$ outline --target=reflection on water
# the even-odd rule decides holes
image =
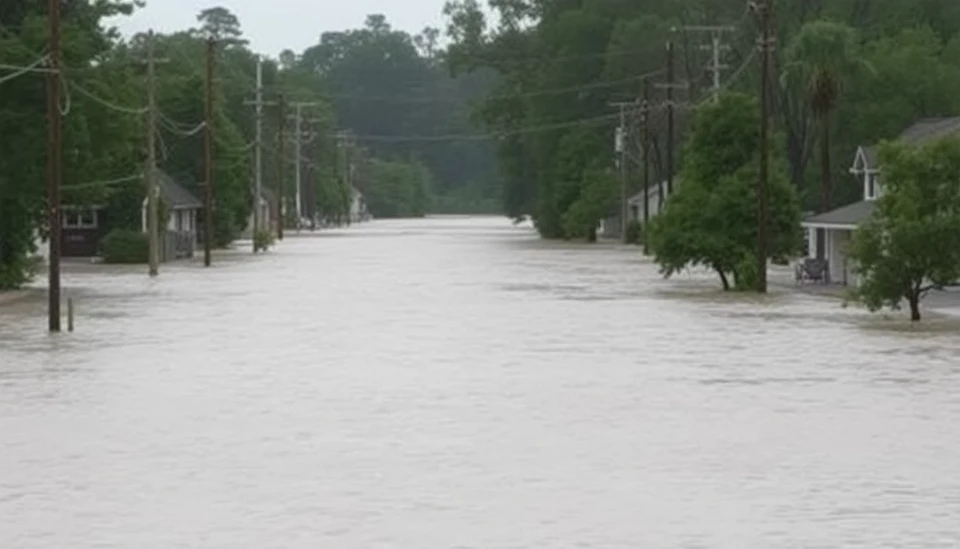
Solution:
[[[722,295],[709,275],[686,275],[667,282],[634,249],[539,242],[528,230],[497,219],[448,218],[420,221],[380,222],[332,232],[293,236],[268,255],[226,254],[210,272],[195,265],[170,265],[152,282],[137,268],[71,267],[64,279],[78,306],[78,333],[47,337],[41,296],[0,308],[0,548],[157,547],[513,548],[518,547],[871,547],[952,548],[960,545],[960,344],[957,321],[933,318],[918,328],[784,290],[766,298]]]

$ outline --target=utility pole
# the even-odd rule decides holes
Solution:
[[[285,196],[285,166],[286,160],[284,154],[286,107],[284,95],[280,93],[278,101],[278,158],[277,162],[278,176],[277,190],[278,194],[277,202],[278,216],[277,234],[279,240],[283,240],[286,211]]]
[[[636,101],[622,102],[610,102],[610,106],[619,108],[620,116],[619,121],[619,125],[616,131],[615,144],[615,151],[618,156],[620,179],[620,237],[625,241],[627,236],[628,198],[627,186],[628,174],[627,158],[628,160],[627,145],[628,137],[629,133],[627,127],[627,108],[636,106]]]
[[[49,35],[49,72],[47,77],[48,145],[48,203],[49,251],[48,327],[50,332],[61,332],[61,316],[60,312],[61,290],[60,267],[62,215],[61,211],[62,145],[60,101],[61,82],[59,73],[60,69],[61,42],[60,11],[61,0],[49,0],[48,5]]]
[[[148,96],[147,119],[147,165],[146,169],[147,191],[147,212],[149,251],[148,255],[149,269],[149,276],[154,277],[158,276],[159,254],[159,230],[158,209],[159,191],[157,182],[156,163],[156,148],[155,143],[157,114],[156,101],[156,63],[165,61],[156,58],[154,51],[154,32],[150,30],[147,36],[147,92]]]
[[[775,45],[775,38],[771,36],[772,0],[757,0],[751,6],[758,16],[761,33],[759,44],[762,54],[761,105],[760,152],[760,171],[757,192],[757,278],[756,292],[767,293],[768,217],[769,167],[769,86],[771,75],[771,55]]]
[[[691,26],[682,27],[683,30],[689,32],[706,32],[711,34],[711,45],[701,46],[701,49],[711,51],[712,55],[711,62],[707,69],[713,74],[713,85],[714,101],[718,100],[721,87],[721,78],[723,69],[730,68],[722,63],[722,58],[723,52],[730,50],[730,46],[723,43],[722,36],[724,32],[733,32],[737,29],[732,26]]]
[[[210,267],[212,260],[213,218],[213,119],[214,115],[213,106],[213,82],[216,45],[215,39],[211,37],[207,41],[206,91],[205,112],[205,177],[206,183],[204,191],[204,267]]]
[[[303,108],[312,107],[318,105],[318,103],[312,102],[295,102],[293,105],[295,109],[295,154],[296,158],[295,175],[295,200],[296,222],[297,229],[300,229],[303,215],[302,198],[302,159],[303,131],[302,127],[303,121]]]
[[[658,179],[658,212],[662,211],[665,199],[673,194],[675,137],[675,112],[674,89],[686,89],[690,86],[685,83],[679,84],[675,82],[675,65],[674,44],[671,40],[666,43],[667,55],[667,83],[656,86],[666,90],[666,102],[668,119],[667,124],[666,179],[666,193],[664,193],[663,176]]]
[[[644,192],[643,201],[643,228],[642,230],[644,255],[649,255],[649,215],[650,211],[649,196],[650,180],[649,182],[650,170],[649,161],[650,139],[650,83],[648,78],[643,79],[643,97],[640,111],[643,128],[642,147]]]
[[[275,102],[263,100],[263,65],[262,58],[257,56],[255,101],[245,101],[245,104],[254,106],[256,115],[255,162],[253,212],[253,252],[257,253],[259,249],[257,242],[257,234],[261,231],[262,221],[260,214],[260,202],[262,198],[262,155],[263,141],[262,137],[263,127],[263,107],[268,106],[274,106]]]
[[[256,79],[256,137],[255,160],[255,189],[253,202],[254,206],[253,227],[253,250],[255,254],[259,251],[257,241],[261,223],[260,214],[260,208],[262,177],[262,149],[263,101],[262,94],[263,90],[262,75],[262,59],[259,55],[257,58]]]

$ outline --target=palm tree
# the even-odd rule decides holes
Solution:
[[[855,30],[841,23],[825,20],[807,23],[790,42],[785,52],[786,63],[783,78],[788,89],[804,90],[811,109],[820,126],[820,142],[822,211],[830,210],[833,195],[830,132],[830,116],[835,108],[847,79],[864,62],[859,60],[859,40]]]

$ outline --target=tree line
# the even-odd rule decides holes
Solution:
[[[758,146],[760,71],[755,10],[764,1],[722,0],[596,0],[592,1],[526,0],[490,3],[495,18],[476,0],[450,0],[445,10],[450,19],[448,63],[456,75],[492,70],[499,78],[476,112],[477,120],[501,136],[497,142],[506,214],[518,219],[531,218],[543,238],[593,238],[599,221],[619,213],[613,135],[618,122],[611,103],[636,100],[633,127],[651,132],[649,147],[629,151],[649,165],[656,183],[670,176],[668,158],[677,157],[678,192],[667,203],[665,214],[643,229],[656,259],[667,275],[695,264],[715,269],[725,287],[751,287],[756,277]],[[770,66],[774,77],[767,90],[773,134],[770,180],[769,259],[781,260],[799,253],[804,241],[799,225],[804,212],[823,212],[861,199],[863,186],[848,174],[857,147],[892,139],[917,120],[960,114],[960,4],[951,0],[775,0],[772,4],[774,49]],[[934,262],[928,245],[923,260],[905,255],[905,248],[893,249],[886,236],[904,229],[917,252],[921,233],[959,238],[951,203],[938,209],[928,204],[921,219],[946,223],[934,233],[902,228],[919,220],[909,215],[900,192],[917,192],[919,183],[906,181],[896,164],[911,155],[888,152],[890,182],[873,221],[858,232],[849,252],[865,280],[856,296],[872,307],[916,300],[918,292],[944,286],[958,269],[953,254]],[[721,94],[714,104],[710,34],[702,31],[718,27],[724,49]],[[676,139],[668,141],[667,86],[673,89]],[[641,190],[641,170],[632,170],[629,192]],[[648,109],[640,110],[643,83],[650,85]],[[667,64],[666,43],[677,53],[674,67]],[[959,175],[942,169],[950,185],[960,185]],[[949,161],[943,150],[940,157],[921,156],[926,162]],[[935,195],[952,198],[956,195],[940,188]],[[883,225],[887,233],[868,230]]]
[[[248,102],[254,98],[258,58],[262,63],[264,99],[262,178],[266,189],[285,188],[288,217],[293,216],[296,174],[300,170],[304,215],[335,223],[348,220],[353,186],[367,195],[367,206],[375,217],[422,216],[442,205],[449,210],[488,208],[497,195],[493,151],[484,140],[435,139],[429,136],[471,134],[469,100],[485,91],[489,76],[449,77],[438,45],[439,31],[427,28],[418,36],[392,29],[383,16],[372,15],[362,29],[323,33],[317,44],[301,52],[284,51],[275,59],[263,58],[251,49],[236,15],[219,6],[198,13],[196,27],[152,37],[152,47],[159,62],[156,71],[158,166],[197,196],[203,196],[204,160],[203,134],[207,39],[215,39],[214,114],[214,231],[217,245],[227,246],[248,223],[253,199],[253,149],[256,137],[255,109]],[[62,12],[63,205],[103,205],[111,230],[139,230],[147,131],[145,117],[147,36],[124,37],[104,23],[107,18],[133,13],[137,2],[126,0],[64,2]],[[19,287],[32,277],[36,239],[45,235],[46,86],[44,53],[48,51],[47,16],[43,3],[17,0],[5,4],[0,20],[0,168],[0,290]],[[294,115],[301,114],[301,163],[295,166]],[[280,182],[280,162],[286,169]]]

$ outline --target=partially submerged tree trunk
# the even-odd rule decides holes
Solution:
[[[919,307],[920,295],[920,291],[911,291],[907,297],[910,307],[911,317],[911,321],[916,322],[921,321],[921,315]]]
[[[729,280],[726,274],[723,270],[719,268],[715,268],[716,272],[719,274],[722,284],[724,291],[730,291],[731,287],[730,286]]]

